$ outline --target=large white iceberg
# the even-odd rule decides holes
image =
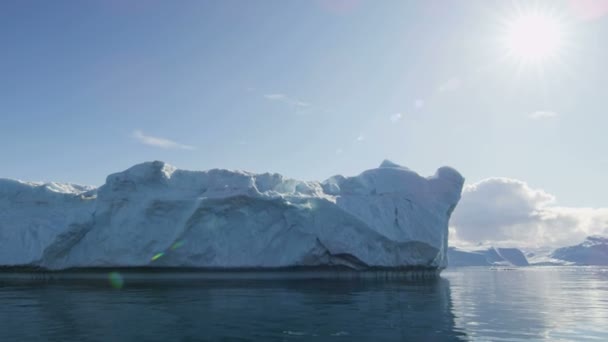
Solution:
[[[277,174],[262,174],[216,169],[203,172],[180,170],[162,162],[155,161],[136,165],[125,171],[108,176],[105,184],[97,189],[73,185],[51,183],[43,184],[0,179],[0,266],[36,266],[51,269],[62,269],[76,267],[139,266],[221,268],[276,268],[298,266],[344,266],[358,270],[377,267],[395,268],[414,267],[444,269],[447,259],[448,220],[460,197],[464,178],[449,166],[438,169],[435,175],[425,178],[406,168],[387,161],[354,177],[335,176],[323,182],[308,182],[289,179]]]

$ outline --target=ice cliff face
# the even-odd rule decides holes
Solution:
[[[354,177],[335,176],[322,183],[298,181],[275,174],[257,174],[216,169],[202,172],[180,170],[161,162],[142,163],[122,172],[110,175],[102,187],[94,189],[72,185],[27,183],[0,179],[0,265],[29,265],[57,269],[74,267],[127,266],[169,266],[225,268],[341,265],[357,269],[372,267],[405,267],[412,266],[443,268],[446,264],[448,221],[459,199],[464,180],[457,171],[446,167],[440,168],[434,176],[424,178],[404,167],[385,161],[381,166]]]
[[[50,246],[58,237],[84,223],[90,221],[95,208],[94,189],[85,187],[63,184],[50,183],[46,184],[28,183],[12,180],[0,179],[0,265],[21,265],[34,263],[41,259],[44,250]]]

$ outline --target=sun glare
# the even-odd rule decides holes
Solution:
[[[564,33],[563,24],[559,17],[551,13],[535,12],[521,13],[517,16],[507,21],[504,41],[508,56],[524,64],[535,64],[544,62],[557,56],[562,48],[564,43]]]

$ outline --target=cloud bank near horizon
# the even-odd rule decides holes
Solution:
[[[498,246],[531,247],[550,246],[554,247],[577,244],[589,235],[608,235],[608,208],[563,207],[556,205],[556,198],[542,189],[533,188],[523,181],[506,178],[489,178],[465,187],[461,200],[453,214],[450,224],[450,244],[457,246],[472,246],[480,243]]]

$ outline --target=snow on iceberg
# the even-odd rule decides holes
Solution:
[[[460,198],[464,179],[457,171],[443,166],[433,176],[425,178],[406,168],[388,161],[355,177],[334,176],[324,182],[307,182],[286,178],[279,174],[263,174],[215,169],[207,171],[187,171],[156,161],[136,165],[125,171],[108,176],[105,184],[97,189],[70,185],[29,183],[0,179],[0,266],[38,266],[51,269],[62,269],[74,267],[139,266],[220,268],[275,268],[297,266],[344,266],[354,269],[377,267],[399,268],[406,267],[445,268],[447,260],[448,220]]]

